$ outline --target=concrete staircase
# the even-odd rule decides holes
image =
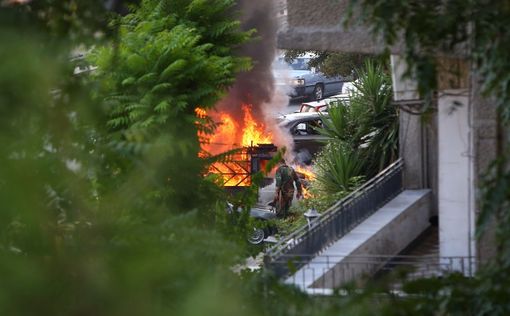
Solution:
[[[430,206],[430,190],[405,190],[391,200],[351,231],[328,247],[324,249],[311,260],[286,279],[286,283],[293,284],[306,291],[316,293],[325,289],[331,289],[359,279],[361,276],[372,275],[386,263],[391,257],[400,253],[429,226]]]

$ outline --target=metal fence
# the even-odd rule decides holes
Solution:
[[[351,256],[320,255],[313,257],[313,264],[310,263],[311,256],[298,256],[280,257],[281,263],[299,265],[303,267],[286,280],[286,283],[292,284],[312,294],[331,294],[333,290],[347,286],[351,288],[362,288],[374,282],[384,283],[391,290],[401,290],[403,282],[426,278],[440,278],[452,273],[459,273],[467,277],[475,275],[475,257],[441,257],[433,255],[423,256],[389,256],[385,255],[365,256]],[[312,275],[313,282],[309,282],[309,275]]]
[[[343,199],[335,204],[309,225],[305,225],[277,243],[266,251],[265,260],[266,267],[272,270],[276,275],[281,276],[289,274],[290,270],[287,260],[302,254],[316,254],[346,234],[390,200],[399,194],[402,190],[402,173],[403,161],[399,159],[380,173]],[[297,267],[305,263],[300,260],[296,260]]]

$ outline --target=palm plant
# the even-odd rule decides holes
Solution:
[[[316,187],[321,193],[328,194],[333,194],[339,192],[348,192],[355,188],[359,183],[362,177],[360,175],[363,165],[358,152],[353,150],[344,143],[336,142],[330,142],[316,158]]]
[[[398,157],[398,110],[391,103],[392,93],[390,77],[384,72],[382,65],[370,61],[366,61],[364,68],[356,72],[358,79],[354,84],[355,90],[351,92],[348,101],[336,101],[332,103],[328,115],[322,117],[323,125],[318,131],[329,138],[328,143],[320,154],[315,158],[316,180],[312,186],[319,192],[329,196],[340,193],[344,194],[351,191],[364,179],[372,177],[379,172]]]
[[[365,126],[360,128],[369,132],[362,136],[364,144],[362,154],[362,158],[365,162],[365,172],[368,176],[372,176],[382,170],[390,163],[398,158],[398,109],[391,104],[392,94],[391,79],[387,73],[385,73],[381,64],[376,64],[371,61],[367,61],[364,68],[358,72],[358,81],[353,84],[357,90],[351,97],[351,103],[357,103],[365,109]]]
[[[328,116],[323,116],[323,127],[318,130],[320,134],[328,137],[330,142],[340,142],[356,151],[364,142],[363,136],[368,134],[370,131],[367,122],[366,110],[363,103],[354,101],[350,102],[338,100],[330,103],[331,107],[328,113]]]

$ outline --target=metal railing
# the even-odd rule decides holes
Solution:
[[[346,197],[336,203],[309,225],[305,225],[298,229],[266,251],[265,258],[266,267],[272,270],[276,275],[281,276],[287,275],[290,271],[287,263],[281,260],[285,258],[298,257],[302,254],[316,254],[326,247],[346,234],[402,191],[402,175],[403,161],[399,159]]]
[[[337,289],[346,286],[358,288],[362,288],[373,282],[384,282],[390,290],[400,290],[405,282],[425,278],[440,278],[452,273],[459,273],[467,277],[472,277],[476,269],[476,262],[474,257],[440,257],[436,255],[418,256],[395,256],[383,255],[363,256],[320,255],[314,256],[311,264],[312,256],[290,257],[280,257],[279,260],[286,264],[291,260],[296,265],[303,265],[300,270],[287,279],[286,283],[293,284],[308,292],[318,294],[328,294],[333,289]]]

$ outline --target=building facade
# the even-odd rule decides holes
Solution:
[[[420,115],[424,105],[416,90],[416,82],[402,77],[407,65],[401,56],[403,44],[397,44],[390,48],[395,105],[400,107],[400,153],[405,163],[403,180],[405,189],[419,189],[428,188],[432,190],[431,209],[430,217],[438,216],[439,224],[439,245],[440,257],[472,257],[478,262],[483,262],[494,254],[495,248],[490,233],[479,240],[475,240],[475,225],[479,210],[477,199],[482,176],[499,153],[498,122],[495,108],[489,99],[483,98],[480,92],[480,81],[476,71],[461,52],[455,52],[447,58],[438,58],[441,70],[438,75],[439,87],[433,109],[425,117]],[[343,22],[349,0],[321,0],[313,2],[302,0],[287,0],[286,21],[278,36],[278,47],[285,49],[321,50],[378,54],[383,52],[384,47],[382,39],[373,36],[369,27],[358,22],[356,11],[347,28]]]

